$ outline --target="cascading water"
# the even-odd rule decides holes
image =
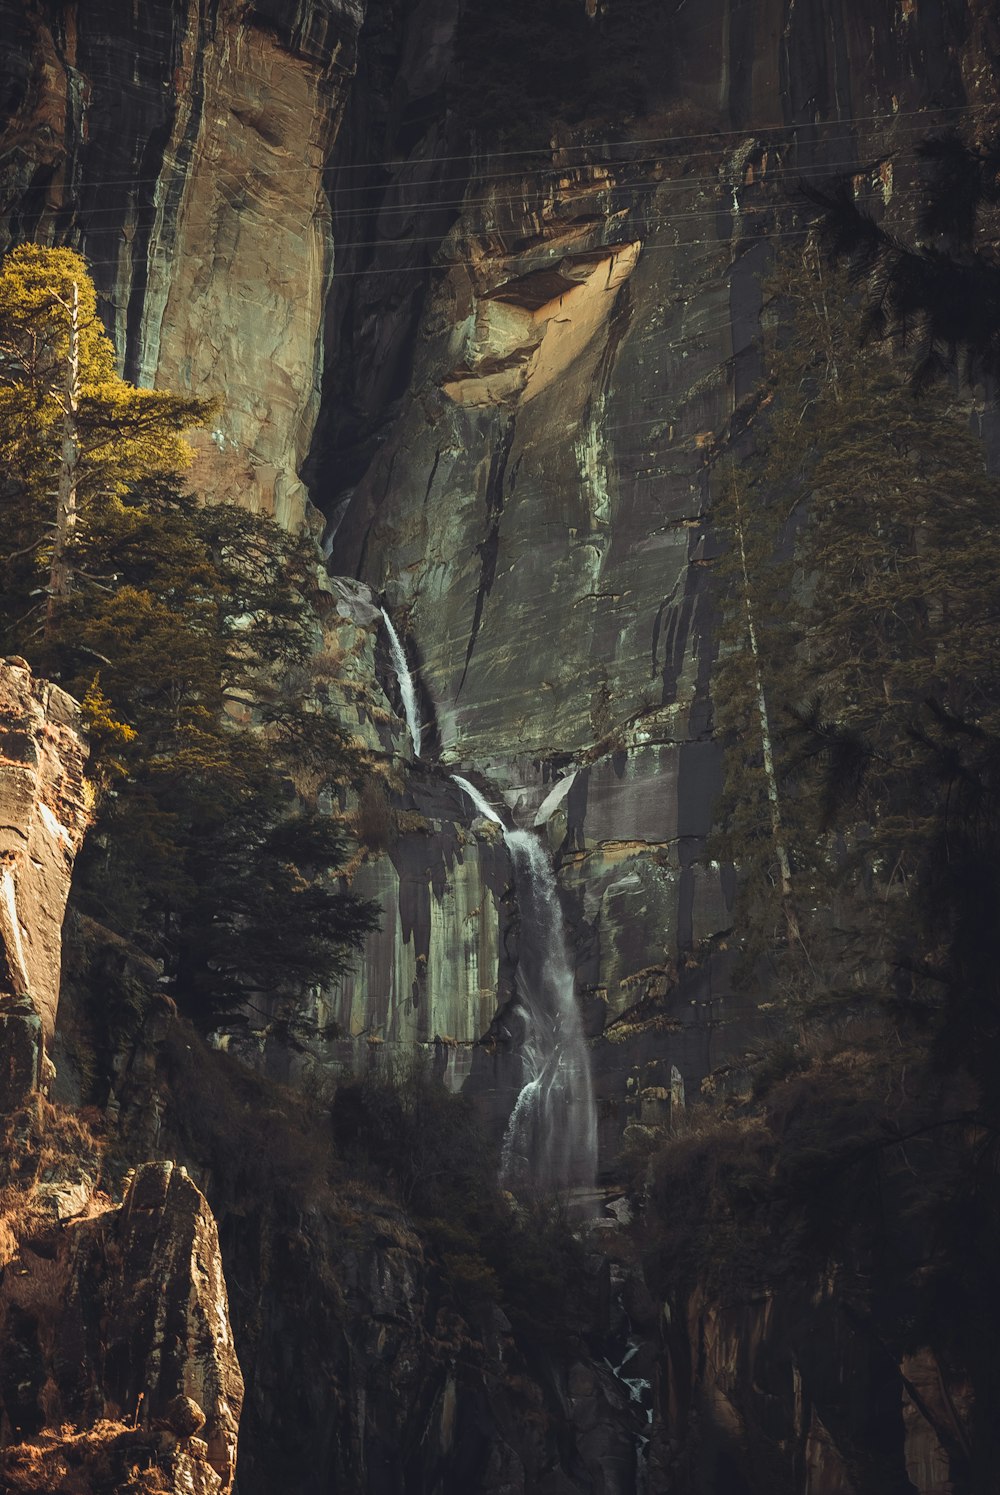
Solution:
[[[472,801],[480,814],[497,824],[500,825],[506,839],[508,833],[501,818],[485,798],[470,782],[460,775],[454,774],[452,779]]]
[[[596,1169],[596,1116],[588,1055],[575,996],[553,868],[539,841],[529,831],[504,832],[513,863],[521,920],[517,981],[518,995],[529,1019],[522,1052],[528,1079],[518,1097],[503,1142],[503,1175],[508,1182],[529,1182],[546,1189],[593,1185]]]
[[[596,1169],[596,1116],[588,1055],[577,1005],[552,864],[539,841],[529,831],[509,830],[483,796],[469,782],[456,774],[453,778],[482,814],[501,826],[511,858],[521,920],[517,981],[518,1003],[524,1015],[525,1031],[521,1052],[526,1079],[515,1103],[503,1142],[502,1175],[505,1182],[550,1190],[593,1186]]]
[[[388,612],[383,608],[382,615],[390,645],[390,649],[397,678],[414,755],[418,759],[421,752],[421,722],[418,702],[411,672],[401,643]]]

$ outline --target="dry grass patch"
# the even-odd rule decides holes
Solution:
[[[97,1194],[95,1186],[100,1173],[104,1142],[89,1118],[38,1097],[27,1130],[27,1146],[22,1136],[16,1142],[12,1134],[13,1122],[6,1127],[7,1136],[0,1136],[0,1155],[8,1160],[0,1187],[0,1269],[17,1255],[22,1243],[53,1223],[56,1213],[53,1193],[61,1187],[80,1186],[80,1212],[97,1213],[107,1203],[103,1196]]]
[[[4,1495],[172,1495],[176,1486],[158,1463],[156,1446],[148,1433],[117,1421],[102,1420],[83,1432],[69,1425],[41,1433],[33,1441],[13,1446],[0,1452],[0,1474]]]

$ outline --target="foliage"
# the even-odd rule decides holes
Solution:
[[[983,1325],[993,1321],[998,1301],[993,1262],[1000,1236],[995,1177],[997,1135],[976,1123],[973,1085],[936,1074],[920,1045],[905,1040],[893,1025],[870,1022],[810,1027],[798,1045],[801,1073],[766,1079],[759,1070],[756,1097],[733,1100],[713,1114],[692,1115],[682,1133],[663,1144],[651,1164],[644,1235],[646,1276],[654,1293],[665,1297],[682,1334],[685,1311],[708,1309],[708,1321],[758,1349],[741,1367],[737,1356],[731,1398],[749,1400],[740,1464],[750,1490],[798,1489],[791,1401],[782,1397],[778,1421],[762,1417],[763,1399],[770,1390],[763,1367],[789,1355],[802,1371],[804,1393],[822,1401],[840,1453],[862,1472],[859,1488],[888,1488],[869,1427],[853,1418],[849,1399],[866,1383],[874,1392],[889,1374],[886,1414],[891,1419],[911,1354],[931,1360],[946,1398],[955,1397],[945,1418],[924,1410],[948,1456],[951,1476],[962,1489],[989,1488],[997,1456],[992,1429],[969,1417],[971,1408],[996,1404],[995,1348]]]
[[[935,1216],[972,1163],[969,1145],[970,1093],[933,1072],[919,1041],[905,1041],[891,1020],[811,1023],[794,1049],[789,1046],[776,1062],[766,1055],[750,1078],[751,1093],[710,1112],[694,1113],[677,1135],[662,1144],[649,1165],[651,1221],[668,1277],[677,1285],[699,1281],[725,1296],[764,1282],[801,1284],[810,1268],[820,1270],[827,1258],[862,1260],[874,1237],[879,1250],[892,1250],[892,1230],[905,1231],[910,1213],[919,1211],[924,1229],[936,1230]]]
[[[0,643],[79,697],[92,737],[91,775],[98,789],[100,818],[79,859],[73,898],[80,909],[164,960],[179,999],[193,1011],[212,1015],[251,991],[301,988],[334,979],[376,921],[376,907],[340,888],[335,874],[348,858],[344,833],[332,820],[296,806],[293,784],[307,772],[314,788],[363,777],[364,764],[334,723],[282,698],[284,679],[305,668],[319,628],[308,597],[317,562],[308,539],[288,536],[275,522],[229,505],[201,505],[179,487],[178,474],[189,454],[179,432],[211,410],[210,403],[132,388],[114,374],[113,347],[97,321],[95,293],[81,258],[70,251],[25,246],[9,254],[0,273],[0,443],[14,480],[0,505],[3,592],[0,598]],[[35,598],[43,586],[49,531],[43,522],[60,458],[61,368],[68,354],[64,294],[71,279],[79,297],[81,378],[76,523],[67,549],[73,585],[42,629]]]
[[[0,1478],[7,1495],[167,1495],[176,1485],[172,1469],[163,1457],[154,1433],[126,1422],[102,1418],[83,1431],[69,1424],[36,1433],[33,1439],[11,1444],[0,1455]],[[205,1455],[198,1453],[192,1462],[206,1482],[214,1477]]]
[[[913,941],[903,961],[894,1001],[900,1013],[930,1021],[938,1061],[949,1070],[966,1069],[979,1083],[979,1113],[992,1127],[1000,1124],[997,1084],[1000,1065],[1000,922],[1000,740],[995,731],[985,731],[964,720],[936,711],[934,726],[919,738],[928,774],[934,776],[940,803],[929,832],[914,900],[914,916],[923,939]]]
[[[748,971],[795,1021],[795,1033],[756,1066],[745,1094],[666,1145],[648,1166],[656,1249],[649,1261],[657,1283],[697,1283],[727,1301],[768,1283],[776,1306],[809,1337],[823,1332],[825,1300],[844,1316],[880,1365],[930,1346],[945,1385],[971,1386],[977,1407],[996,1403],[995,1353],[978,1326],[996,1310],[992,1260],[1000,1233],[996,1180],[1000,1059],[1000,675],[1000,495],[959,382],[929,378],[946,365],[978,376],[994,367],[1000,264],[972,243],[995,196],[995,157],[952,140],[925,149],[932,185],[922,228],[937,241],[911,249],[863,214],[848,191],[827,202],[826,235],[860,274],[826,268],[814,253],[779,260],[767,289],[766,380],[756,403],[753,456],[715,477],[718,515],[730,548],[719,569],[724,620],[717,718],[727,738],[727,773],[716,852],[738,862]],[[757,619],[757,659],[774,735],[775,774],[800,938],[797,948],[782,920],[775,824],[769,809],[747,616]],[[956,1480],[990,1477],[996,1461],[991,1431],[979,1424],[973,1446],[954,1415],[937,1430]],[[857,1012],[873,1025],[851,1041]],[[916,371],[900,354],[918,340]],[[751,564],[738,563],[741,526]]]
[[[99,721],[97,770],[106,788],[101,825],[80,854],[80,907],[120,932],[136,934],[165,959],[181,1000],[204,1012],[231,1003],[246,991],[301,987],[333,979],[375,923],[375,907],[338,888],[334,872],[348,857],[344,833],[331,819],[296,809],[292,780],[304,766],[314,771],[322,754],[321,781],[330,784],[363,771],[361,761],[332,722],[313,722],[305,710],[268,704],[270,675],[300,666],[307,654],[312,621],[307,602],[294,583],[302,549],[273,524],[222,506],[202,508],[162,483],[146,501],[122,506],[123,523],[92,536],[115,568],[116,583],[95,595],[82,592],[69,604],[51,648],[62,662],[64,683],[78,691],[99,659],[99,689],[107,702]],[[224,715],[226,703],[262,700],[257,730],[237,729]],[[105,719],[114,716],[136,735],[129,741],[111,741]]]
[[[583,1289],[581,1249],[552,1201],[538,1200],[528,1206],[517,1205],[499,1189],[497,1150],[489,1144],[468,1098],[450,1094],[419,1057],[407,1065],[386,1064],[339,1088],[333,1110],[333,1127],[338,1149],[351,1170],[394,1187],[440,1256],[452,1289],[465,1313],[475,1314],[484,1304],[499,1300],[513,1327],[527,1345],[563,1344],[573,1332],[575,1304]]]
[[[80,486],[88,500],[120,496],[132,483],[153,473],[182,471],[190,462],[190,450],[180,433],[210,417],[214,402],[132,387],[117,375],[114,349],[97,314],[96,294],[84,260],[74,250],[26,244],[13,249],[2,262],[0,281],[0,455],[25,486],[29,501],[46,503],[58,460],[69,337],[67,306],[74,283],[79,294],[80,418]]]
[[[915,392],[883,346],[862,346],[863,310],[853,303],[845,273],[832,277],[809,255],[780,264],[769,288],[780,326],[768,352],[769,386],[757,453],[740,474],[751,554],[747,577],[737,563],[734,544],[720,569],[725,605],[717,715],[730,743],[719,850],[738,862],[744,875],[743,910],[752,958],[767,954],[783,968],[786,995],[870,989],[892,992],[890,967],[928,947],[913,897],[956,778],[942,755],[943,722],[959,722],[990,737],[999,732],[1000,525],[997,488],[963,406],[947,391]],[[792,952],[782,932],[775,845],[753,698],[747,684],[746,600],[749,595],[757,621],[760,667],[775,733],[776,768],[802,948]],[[718,515],[724,529],[735,534],[730,479],[723,474]],[[951,732],[952,759],[962,736]]]
[[[214,410],[213,402],[133,387],[116,374],[114,349],[98,317],[95,291],[82,258],[73,251],[27,244],[10,251],[0,270],[0,453],[15,500],[0,508],[0,553],[4,553],[8,584],[28,598],[48,593],[47,629],[75,585],[78,559],[73,553],[78,529],[115,507],[135,484],[154,475],[183,471],[192,455],[181,433],[205,422]],[[38,603],[21,616],[34,618],[43,605]]]

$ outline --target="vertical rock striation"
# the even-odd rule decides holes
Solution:
[[[959,119],[988,123],[996,81],[995,16],[977,0],[946,7],[731,6],[716,1],[675,18],[673,83],[649,120],[625,119],[610,93],[572,126],[555,126],[524,156],[452,160],[447,233],[429,221],[430,150],[441,148],[432,132],[373,178],[363,260],[331,293],[343,335],[329,344],[327,389],[365,391],[348,420],[325,411],[311,462],[325,473],[335,568],[358,574],[409,618],[446,763],[477,766],[519,810],[543,822],[575,911],[572,946],[590,1033],[613,1036],[595,1055],[605,1109],[604,1150],[613,1156],[627,1111],[624,1078],[652,1062],[646,1082],[666,1086],[674,1064],[694,1091],[709,1068],[751,1043],[757,1021],[729,981],[734,877],[705,851],[722,764],[713,729],[714,610],[710,456],[729,446],[740,452],[759,370],[760,277],[777,245],[805,244],[793,201],[796,179],[852,174],[906,217],[920,134]],[[396,99],[408,93],[413,62],[404,49],[390,61],[379,39],[393,6],[372,4],[361,45],[380,47],[367,116],[391,129]],[[339,170],[362,172],[376,147],[345,134]],[[408,383],[380,396],[375,364],[389,355]],[[380,329],[381,347],[355,335],[359,326]],[[496,48],[515,45],[498,23]],[[401,247],[394,225],[416,236]]]
[[[231,0],[156,0],[139,11],[122,0],[27,9],[11,0],[0,8],[0,24],[16,41],[4,64],[10,112],[0,146],[0,212],[10,238],[70,239],[88,256],[127,378],[225,400],[215,431],[201,436],[194,478],[202,492],[273,513],[290,529],[302,526],[306,499],[298,474],[316,419],[321,368],[323,301],[334,258],[322,176],[352,70],[362,6],[354,0],[263,0],[247,6]]]

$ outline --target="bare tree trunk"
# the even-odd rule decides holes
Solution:
[[[769,806],[773,842],[779,870],[781,900],[790,942],[802,945],[802,939],[792,900],[791,867],[783,830],[769,719],[761,669],[759,647],[749,581],[749,573],[745,548],[742,509],[738,485],[734,471],[731,479],[736,523],[736,532],[743,582],[743,594],[747,631],[753,664],[754,690],[759,727],[761,735],[764,770]]]
[[[71,555],[77,520],[77,485],[79,454],[79,433],[78,428],[80,373],[79,334],[79,285],[74,281],[71,300],[65,304],[69,315],[69,342],[66,367],[61,454],[60,459],[55,532],[49,579],[45,632],[50,635],[53,631],[60,607],[71,594],[73,583],[73,566]]]
[[[813,235],[809,237],[803,263],[814,271],[819,288],[820,306],[814,306],[824,325],[826,341],[826,357],[835,399],[838,406],[843,400],[834,346],[831,322],[823,276],[822,259]],[[813,264],[808,265],[811,255]]]

